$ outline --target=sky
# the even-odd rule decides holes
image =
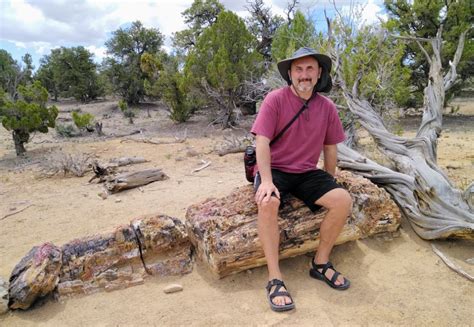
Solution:
[[[157,28],[165,37],[164,49],[170,52],[173,33],[186,28],[181,13],[192,5],[193,0],[0,0],[0,48],[8,51],[16,61],[21,62],[21,57],[26,53],[30,53],[33,58],[34,65],[38,68],[40,58],[50,53],[51,49],[62,47],[83,46],[93,53],[95,61],[100,63],[106,55],[105,42],[111,37],[112,32],[122,27],[127,26],[133,21],[140,20],[146,28]],[[352,6],[359,6],[363,19],[369,23],[378,20],[377,16],[384,17],[383,0],[335,0],[338,8],[343,12],[347,10]],[[317,27],[324,29],[324,8],[330,17],[334,12],[333,5],[330,0],[299,0],[299,8],[305,13],[312,13]],[[227,10],[231,10],[243,18],[248,15],[246,8],[248,2],[244,0],[220,0]],[[265,4],[271,8],[272,13],[283,15],[287,4],[287,0],[264,0]]]

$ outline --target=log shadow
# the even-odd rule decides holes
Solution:
[[[44,297],[37,300],[31,307],[26,310],[16,309],[18,310],[11,310],[0,318],[0,325],[2,325],[2,319],[1,318],[5,318],[5,323],[8,323],[8,316],[16,316],[16,318],[22,320],[27,321],[32,324],[45,323],[49,321],[59,314],[65,310],[66,306],[65,301],[60,301],[56,300],[52,294]]]

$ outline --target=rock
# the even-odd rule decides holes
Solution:
[[[189,157],[194,157],[199,156],[199,151],[198,153],[195,149],[189,148],[186,153],[186,156]]]
[[[163,292],[168,294],[173,293],[179,292],[183,290],[183,286],[179,284],[171,284],[167,286],[163,289]]]
[[[8,305],[9,298],[8,289],[8,282],[4,281],[0,276],[0,315],[1,315],[5,313],[9,310]]]
[[[265,257],[258,238],[257,229],[257,209],[254,199],[253,187],[249,185],[234,189],[227,197],[209,199],[203,202],[189,207],[186,214],[186,226],[190,240],[195,246],[198,257],[208,264],[212,272],[221,277],[266,264]],[[352,213],[337,240],[336,244],[367,237],[374,234],[395,232],[399,227],[401,218],[400,211],[387,192],[375,185],[367,179],[352,174],[346,171],[341,171],[339,181],[349,192],[353,199],[353,208]],[[319,244],[319,227],[326,213],[323,209],[313,214],[300,200],[291,197],[279,213],[280,241],[280,258],[292,257],[315,250]]]
[[[9,294],[9,308],[14,309],[27,309],[36,301],[40,298],[45,296],[52,292],[58,284],[61,267],[62,255],[61,249],[50,243],[45,243],[40,246],[33,247],[28,253],[14,268],[10,277]]]
[[[105,191],[103,191],[99,193],[98,192],[98,196],[104,200],[108,198],[108,194],[107,191],[103,190]]]

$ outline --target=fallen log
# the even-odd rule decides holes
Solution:
[[[211,271],[220,278],[241,271],[266,264],[263,251],[260,245],[257,232],[257,212],[252,185],[237,188],[229,195],[220,199],[213,198],[189,207],[186,214],[186,227],[190,240],[194,244],[198,257],[209,265]],[[398,208],[386,191],[376,186],[367,179],[342,171],[338,180],[349,191],[353,199],[353,208],[352,213],[336,242],[338,244],[370,236],[379,233],[394,232],[399,228],[401,216]],[[298,199],[290,197],[279,213],[280,241],[280,258],[287,258],[313,251],[319,246],[319,227],[327,211],[323,210],[313,213]]]
[[[105,186],[107,190],[111,193],[116,193],[124,190],[141,186],[157,181],[165,180],[169,178],[166,174],[161,171],[161,169],[150,169],[141,171],[121,174],[115,176],[111,176],[106,179]]]
[[[180,220],[164,215],[152,215],[132,220],[130,224],[119,226],[112,231],[92,236],[74,240],[59,247],[49,243],[33,248],[15,267],[10,277],[9,296],[9,308],[14,309],[27,309],[37,300],[55,291],[59,297],[68,295],[83,294],[89,294],[104,290],[110,291],[144,283],[144,279],[149,275],[160,276],[185,274],[192,271],[191,244],[186,234],[184,225]]]
[[[129,165],[143,163],[148,162],[147,160],[142,157],[121,157],[119,158],[115,158],[110,160],[110,163],[114,164],[120,167],[120,166],[124,166]]]
[[[15,267],[12,272],[9,281],[9,301],[8,305],[10,309],[26,309],[39,298],[46,296],[54,290],[59,280],[59,275],[61,267],[62,255],[61,249],[50,243],[45,243],[40,246],[33,247],[21,260]]]

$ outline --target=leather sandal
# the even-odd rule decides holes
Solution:
[[[295,308],[295,305],[291,296],[288,291],[279,291],[282,287],[286,289],[287,289],[283,281],[282,281],[278,279],[274,279],[270,281],[269,281],[266,287],[267,292],[267,296],[270,306],[273,311],[280,312],[291,310]],[[278,305],[274,303],[273,304],[273,299],[279,296],[283,296],[288,297],[291,299],[291,303],[282,305]],[[274,287],[275,285],[275,287],[272,293],[270,288]]]
[[[350,281],[344,277],[344,283],[339,285],[336,284],[337,279],[340,274],[333,266],[331,262],[328,262],[324,264],[316,264],[312,259],[312,267],[309,272],[310,276],[313,278],[324,281],[331,287],[338,290],[347,290],[350,286]],[[331,279],[326,277],[326,273],[328,269],[335,271]],[[322,271],[320,272],[320,268]]]

